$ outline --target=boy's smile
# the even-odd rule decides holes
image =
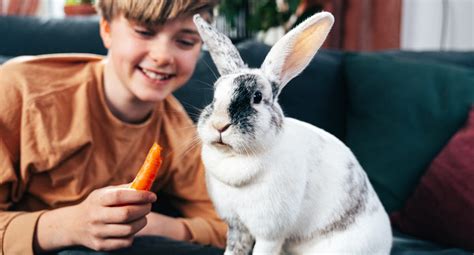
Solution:
[[[153,81],[166,81],[170,79],[175,76],[174,74],[162,73],[163,72],[147,69],[148,68],[139,67],[142,72],[143,72],[145,76]]]
[[[137,115],[146,116],[153,108],[156,102],[163,100],[173,92],[187,82],[192,74],[199,56],[201,45],[201,39],[190,16],[169,20],[165,24],[153,27],[147,27],[126,19],[122,14],[109,22],[101,20],[101,35],[105,45],[109,51],[104,73],[105,93],[113,112],[117,115],[130,115],[127,113],[135,111]],[[131,116],[133,120],[136,116]]]
[[[148,83],[153,87],[156,89],[163,90],[167,88],[165,87],[171,87],[174,85],[170,85],[171,81],[176,77],[176,74],[172,72],[164,72],[156,69],[139,66],[138,67],[138,68],[146,81],[143,83]]]

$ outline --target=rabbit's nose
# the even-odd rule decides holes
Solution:
[[[222,124],[218,123],[214,123],[213,126],[213,127],[221,133],[225,132],[230,126],[231,125],[230,123]]]

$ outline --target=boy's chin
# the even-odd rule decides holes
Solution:
[[[153,103],[157,103],[162,101],[171,94],[171,93],[170,89],[158,89],[160,90],[155,89],[151,89],[146,87],[142,87],[137,90],[133,91],[132,91],[136,98],[138,100],[142,102]]]
[[[165,100],[165,98],[169,96],[170,93],[161,93],[163,94],[155,95],[149,95],[151,94],[145,95],[137,96],[138,100],[143,101],[141,102],[154,103],[158,103],[164,100]]]

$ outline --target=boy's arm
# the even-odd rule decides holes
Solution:
[[[36,222],[42,212],[29,213],[23,212],[6,212],[12,205],[12,199],[19,199],[25,187],[19,179],[20,173],[13,166],[19,166],[20,136],[19,132],[21,123],[22,109],[22,98],[16,77],[16,69],[14,65],[4,64],[0,68],[0,254],[33,254],[33,250],[32,246],[33,234]]]
[[[38,219],[42,212],[27,213],[25,212],[9,212],[5,211],[11,206],[12,191],[22,189],[18,181],[10,160],[9,152],[6,148],[4,141],[0,138],[0,254],[33,254],[33,238],[35,226]],[[4,136],[1,133],[0,137]]]
[[[190,235],[191,241],[205,245],[210,244],[217,247],[223,248],[225,245],[227,226],[218,216],[210,199],[206,189],[204,167],[201,160],[199,146],[195,146],[194,149],[187,150],[184,155],[178,153],[177,164],[171,171],[169,185],[165,186],[163,191],[171,197],[170,201],[175,208],[183,215],[183,218],[176,219],[184,224]]]
[[[221,248],[225,247],[227,229],[227,225],[219,217],[216,212],[207,192],[204,174],[204,167],[199,159],[194,162],[198,167],[195,168],[196,175],[194,176],[194,180],[182,180],[181,186],[182,186],[181,198],[175,201],[174,205],[181,211],[184,217],[180,219],[185,225],[190,232],[191,236],[191,241],[203,244],[210,244]]]
[[[0,239],[1,241],[0,254],[18,254],[33,255],[33,239],[35,226],[39,216],[43,213],[42,211],[30,213],[12,212],[1,211],[0,214]]]
[[[177,240],[186,241],[190,241],[192,237],[190,232],[188,228],[184,222],[180,219],[171,217],[161,214],[154,212],[152,212],[147,215],[147,225],[136,235],[144,235],[142,236],[150,235],[154,235],[168,237]]]
[[[13,205],[13,201],[19,201],[26,188],[22,178],[28,178],[27,173],[20,173],[20,136],[23,99],[21,85],[21,71],[22,65],[11,61],[4,64],[0,67],[0,255],[7,254],[33,254],[33,243],[35,227],[39,217],[45,211],[31,212],[9,211]]]

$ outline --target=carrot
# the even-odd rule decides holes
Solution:
[[[132,183],[129,187],[137,190],[150,190],[153,183],[157,175],[160,166],[162,161],[161,156],[161,147],[155,142],[149,151],[145,160],[137,175]]]

